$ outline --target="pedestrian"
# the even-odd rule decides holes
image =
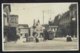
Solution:
[[[38,40],[40,39],[36,38],[35,37],[36,43],[40,41]]]
[[[67,39],[66,40],[67,42],[71,42],[72,40],[71,36],[67,35]]]
[[[47,29],[44,29],[44,41],[48,39],[48,33]]]
[[[36,43],[39,42],[38,35],[36,32],[35,37],[35,41]]]
[[[25,33],[26,42],[30,41],[28,39],[28,35],[29,37],[28,33]]]

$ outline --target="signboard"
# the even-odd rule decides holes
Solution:
[[[20,33],[29,33],[29,29],[22,28],[21,30],[20,28]]]

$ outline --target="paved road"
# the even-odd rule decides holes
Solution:
[[[13,51],[17,50],[21,50],[19,51],[24,50],[29,51],[29,50],[33,51],[37,50],[35,51],[42,50],[47,50],[47,51],[51,50],[55,51],[56,50],[60,51],[65,50],[73,50],[77,49],[77,43],[78,43],[77,39],[73,39],[73,41],[71,42],[66,42],[66,38],[56,38],[53,40],[41,41],[38,43],[32,42],[20,43],[16,42],[18,43],[11,42],[7,43],[4,44],[4,49],[7,50],[15,50]]]

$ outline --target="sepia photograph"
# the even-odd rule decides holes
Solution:
[[[78,25],[79,27],[78,21],[79,23],[78,18],[79,20],[78,15],[78,3],[76,2],[59,2],[61,3],[57,2],[59,3],[2,3],[2,51],[78,51],[79,49],[79,29]]]

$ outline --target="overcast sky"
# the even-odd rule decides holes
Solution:
[[[50,18],[51,15],[51,19],[54,20],[55,16],[59,14],[63,14],[65,12],[69,10],[69,5],[70,7],[71,3],[12,3],[11,6],[11,14],[14,14],[19,16],[18,21],[19,24],[28,24],[30,26],[34,25],[33,24],[33,19],[35,19],[37,21],[39,18],[41,25],[43,22],[43,11],[45,11],[44,14],[44,23],[47,24]]]

